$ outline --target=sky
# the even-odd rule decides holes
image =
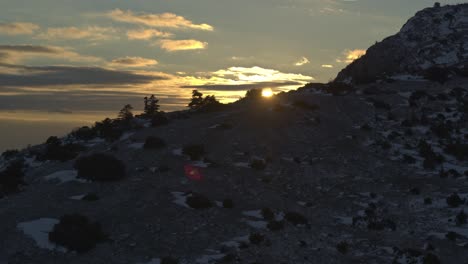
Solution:
[[[91,113],[87,118],[80,115],[81,120],[89,121],[99,113],[116,112],[125,104],[131,103],[137,111],[142,107],[144,95],[156,94],[164,111],[185,108],[192,89],[197,89],[206,94],[213,94],[223,102],[231,102],[244,95],[247,89],[270,87],[276,92],[297,88],[309,82],[326,82],[334,78],[339,70],[363,54],[369,46],[399,31],[403,24],[419,10],[433,6],[434,1],[420,0],[164,0],[0,0],[0,120],[17,120],[42,121],[53,113],[77,118],[76,113]],[[458,1],[439,1],[443,4],[454,4]]]

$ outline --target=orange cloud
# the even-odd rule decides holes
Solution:
[[[334,66],[329,64],[324,64],[320,66],[323,68],[334,68]]]
[[[112,60],[110,64],[113,66],[133,67],[143,67],[157,65],[159,61],[152,59],[148,59],[140,57],[130,57],[125,57],[119,58]]]
[[[171,52],[175,51],[192,50],[204,49],[206,48],[208,44],[207,42],[203,42],[196,40],[191,39],[185,40],[175,40],[163,39],[158,42],[158,45],[163,49]]]
[[[353,50],[347,50],[343,53],[344,57],[345,58],[341,58],[337,59],[337,62],[342,63],[346,63],[348,64],[361,57],[366,54],[366,50],[359,49],[355,49]]]
[[[15,35],[30,35],[40,28],[38,25],[32,23],[22,22],[16,22],[14,23],[0,23],[0,34]]]
[[[194,29],[198,30],[213,31],[213,26],[206,24],[196,24],[189,20],[181,16],[171,13],[154,14],[150,13],[135,13],[129,10],[125,11],[119,9],[115,9],[107,13],[106,16],[107,16],[116,21],[117,21],[135,24],[139,24],[154,27],[163,27],[181,29]]]
[[[173,34],[168,32],[165,32],[154,29],[142,29],[138,30],[133,30],[127,31],[127,35],[128,39],[133,40],[147,40],[151,39],[155,37],[162,37],[164,38],[173,36]]]

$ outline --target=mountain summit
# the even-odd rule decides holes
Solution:
[[[424,75],[426,71],[433,67],[438,67],[458,69],[463,68],[468,64],[468,4],[464,4],[442,7],[437,4],[432,8],[427,8],[419,12],[403,26],[400,32],[381,41],[372,46],[367,50],[366,54],[352,63],[338,74],[336,81],[341,82],[366,83],[382,78],[398,75]]]

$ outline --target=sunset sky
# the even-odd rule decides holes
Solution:
[[[311,81],[325,82],[335,77],[337,72],[375,42],[397,32],[407,19],[420,9],[433,5],[433,1],[417,0],[240,0],[233,1],[207,0],[188,1],[184,0],[116,0],[64,0],[0,0],[0,108],[10,110],[70,111],[83,110],[112,110],[127,102],[134,102],[144,94],[154,93],[161,98],[161,104],[168,109],[181,106],[181,98],[186,98],[194,87],[217,96],[225,102],[235,100],[249,88],[270,87],[277,91],[286,88],[294,88]],[[446,4],[460,1],[441,1]]]

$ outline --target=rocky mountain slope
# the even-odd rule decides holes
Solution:
[[[385,39],[369,48],[366,54],[352,63],[338,74],[336,80],[342,82],[363,83],[397,75],[425,75],[426,71],[432,67],[449,67],[466,72],[465,67],[468,67],[468,4],[461,4],[457,5],[427,8],[419,12],[404,25],[399,33]]]
[[[400,81],[362,86],[345,95],[333,96],[320,86],[310,86],[271,98],[242,101],[212,113],[171,113],[169,124],[152,127],[146,119],[134,119],[138,125],[113,141],[91,138],[84,140],[70,136],[59,140],[83,146],[77,149],[79,156],[58,161],[64,155],[46,161],[42,154],[47,144],[17,153],[14,158],[26,159],[24,186],[0,199],[0,263],[393,263],[461,263],[468,258],[468,227],[464,212],[468,211],[467,110],[468,92],[467,79],[456,78],[443,85],[431,82]],[[89,157],[93,153],[105,153],[121,160],[125,166],[123,170],[113,165],[102,171],[105,161],[83,174],[84,169],[75,163],[81,157]],[[80,245],[85,239],[79,234],[106,234],[106,238],[79,250],[60,240],[59,220],[68,237]],[[100,224],[74,234],[66,225],[87,222],[73,214],[78,214]],[[100,174],[120,174],[112,181],[98,181],[88,176],[98,170]],[[204,148],[199,157],[186,149],[190,144],[199,144]],[[187,165],[192,166],[204,177],[200,182],[186,171]],[[3,157],[4,168],[12,159]],[[72,215],[67,222],[63,215]],[[56,140],[50,140],[48,144],[57,144]]]

